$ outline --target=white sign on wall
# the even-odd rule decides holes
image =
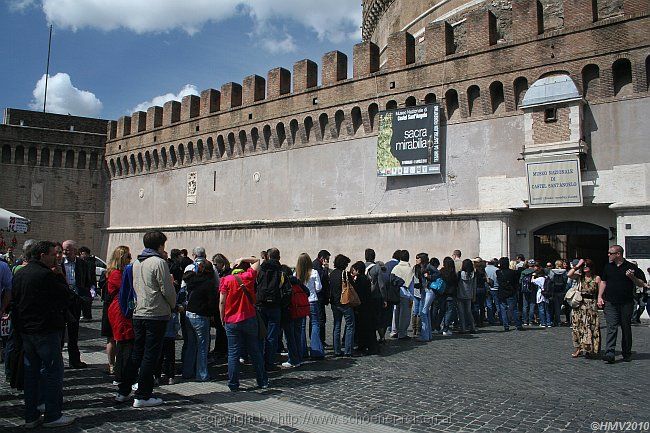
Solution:
[[[197,198],[197,172],[190,172],[187,176],[187,204],[196,204]]]
[[[33,183],[31,190],[31,206],[35,207],[39,207],[43,206],[43,201],[44,183]]]
[[[579,207],[583,205],[580,169],[580,162],[577,156],[551,160],[531,161],[526,161],[529,199],[528,204],[530,208],[557,207]]]

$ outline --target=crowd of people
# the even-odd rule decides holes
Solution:
[[[603,308],[607,325],[606,347],[602,359],[613,364],[618,331],[621,327],[623,361],[631,361],[631,321],[639,320],[650,289],[643,272],[634,264],[624,259],[622,246],[609,247],[609,262],[598,276],[589,258],[543,264],[533,259],[463,259],[459,249],[441,261],[424,253],[417,254],[412,266],[409,250],[396,250],[388,262],[377,261],[374,249],[366,249],[364,259],[354,262],[343,254],[333,255],[322,249],[313,260],[306,252],[291,266],[282,262],[279,249],[271,248],[254,257],[242,257],[231,262],[222,254],[215,254],[209,261],[204,247],[193,248],[191,258],[186,250],[165,251],[166,235],[156,230],[143,236],[144,249],[135,256],[127,246],[118,246],[111,254],[105,274],[96,282],[89,249],[80,254],[74,242],[27,241],[24,247],[24,256],[20,264],[0,262],[5,373],[12,386],[24,389],[26,427],[68,425],[75,420],[62,414],[63,361],[61,353],[66,333],[70,368],[85,368],[78,349],[79,320],[88,312],[95,290],[103,301],[101,335],[106,338],[107,372],[113,376],[118,390],[114,398],[117,403],[129,402],[133,393],[133,407],[154,407],[164,402],[152,392],[157,384],[174,384],[179,380],[210,381],[210,364],[227,361],[229,390],[239,392],[241,365],[252,364],[259,389],[269,388],[269,372],[300,367],[305,362],[323,360],[330,348],[334,357],[377,355],[388,339],[431,342],[436,334],[446,338],[456,333],[476,333],[483,326],[502,326],[504,331],[529,327],[572,326],[573,357],[600,357],[601,341],[598,308]],[[331,308],[332,347],[326,343],[327,308]],[[176,341],[182,335],[181,366],[177,370]],[[211,343],[212,327],[216,338],[213,349]]]

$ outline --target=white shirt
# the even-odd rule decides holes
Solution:
[[[548,304],[549,300],[547,298],[542,295],[542,291],[546,277],[542,276],[539,277],[532,280],[533,283],[538,286],[538,288],[536,298],[536,303],[547,302]]]
[[[314,269],[312,269],[309,279],[306,284],[310,292],[309,298],[309,302],[318,302],[318,294],[322,289],[322,284],[318,272]],[[295,272],[293,276],[296,276]]]

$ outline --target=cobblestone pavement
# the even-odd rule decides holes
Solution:
[[[498,327],[481,328],[478,334],[436,338],[428,344],[392,341],[384,346],[381,355],[358,358],[332,358],[271,374],[271,390],[253,391],[254,380],[251,367],[244,367],[244,383],[251,391],[230,394],[226,386],[226,365],[217,365],[211,372],[215,380],[207,383],[185,382],[156,389],[166,402],[162,407],[135,410],[127,404],[117,405],[111,400],[115,389],[104,370],[103,340],[99,336],[99,325],[97,321],[82,324],[81,341],[82,359],[92,365],[86,370],[65,370],[64,413],[77,417],[76,424],[58,431],[122,431],[126,432],[197,431],[273,431],[342,432],[365,431],[390,432],[408,430],[416,432],[458,431],[462,432],[487,431],[624,431],[650,431],[650,416],[644,401],[650,381],[650,328],[647,322],[633,328],[633,362],[624,362],[608,365],[599,360],[573,359],[570,329],[564,327],[548,329],[533,328],[505,333]],[[0,383],[0,431],[19,431],[23,420],[24,407],[21,394]],[[102,313],[96,306],[95,318]],[[331,320],[327,330],[331,339]]]

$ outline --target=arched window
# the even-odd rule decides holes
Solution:
[[[122,163],[120,157],[116,158],[116,173],[118,176],[122,176],[123,172]]]
[[[295,145],[298,132],[299,132],[299,125],[297,120],[293,118],[290,122],[290,129],[291,143]]]
[[[632,94],[633,90],[632,81],[632,69],[630,60],[623,58],[615,61],[612,66],[612,72],[614,88],[614,96],[623,96]]]
[[[164,147],[160,149],[160,153],[162,165],[162,168],[166,168],[168,163],[168,157],[166,147],[165,149]]]
[[[276,125],[277,142],[276,147],[280,147],[284,144],[286,137],[286,133],[284,124],[281,122]]]
[[[394,100],[389,100],[386,104],[386,110],[392,110],[397,109],[397,102]]]
[[[413,96],[409,96],[405,101],[405,106],[408,107],[413,107],[417,105],[417,101],[415,97]]]
[[[436,95],[433,93],[428,93],[425,97],[425,104],[431,104],[436,102]]]
[[[598,91],[600,84],[600,76],[599,67],[594,64],[587,64],[582,70],[583,96],[588,99],[595,97]]]
[[[226,148],[224,139],[222,135],[218,135],[217,138],[217,149],[219,157],[222,158],[225,156],[226,152]]]
[[[250,134],[251,136],[251,140],[253,148],[253,150],[257,150],[258,145],[259,141],[259,131],[257,127],[253,127]]]
[[[68,168],[74,168],[74,151],[72,150],[67,150],[66,153],[65,167]]]
[[[468,104],[468,112],[469,116],[482,115],[482,110],[480,98],[480,89],[477,85],[473,85],[468,88],[467,92]]]
[[[369,104],[368,111],[369,120],[371,131],[374,131],[375,122],[379,109],[378,110],[378,105],[375,103]]]
[[[268,149],[269,147],[272,136],[272,133],[270,125],[265,125],[263,128],[263,137],[264,149]]]
[[[2,151],[1,162],[5,164],[10,164],[11,162],[11,148],[9,145],[5,144],[4,146],[3,144]]]
[[[20,165],[24,164],[25,153],[24,148],[23,146],[18,146],[15,148],[14,163],[15,164],[20,164]]]
[[[62,164],[63,154],[61,149],[55,149],[53,154],[53,158],[52,167],[62,167]]]
[[[352,108],[351,114],[352,122],[353,134],[355,134],[356,135],[363,123],[360,107],[356,106]]]
[[[86,167],[86,152],[82,150],[83,151],[80,151],[78,155],[77,168],[80,169],[85,169]]]
[[[123,166],[124,174],[127,175],[131,172],[129,166],[128,159],[126,155],[125,154],[122,158],[122,162]]]
[[[34,147],[30,147],[28,151],[28,165],[36,165],[37,163],[37,149]]]
[[[445,94],[445,99],[446,111],[447,119],[451,120],[453,118],[459,107],[458,94],[455,89],[448,89]]]
[[[336,138],[340,137],[341,133],[341,128],[345,118],[344,112],[341,110],[337,110],[335,114],[335,128],[337,137]]]
[[[311,132],[313,128],[313,121],[311,116],[308,116],[304,119],[303,124],[304,124],[305,136],[308,143],[311,137]]]
[[[235,140],[235,136],[233,132],[230,132],[227,137],[228,141],[229,156],[230,155],[231,156],[235,154],[235,146],[236,144]]]
[[[115,161],[112,159],[110,159],[109,164],[110,173],[112,177],[115,177],[116,173],[116,168]]]
[[[157,170],[158,168],[159,170],[159,165],[160,163],[158,151],[159,150],[155,149],[153,151],[153,168]]]
[[[214,143],[212,137],[209,137],[207,140],[207,157],[208,159],[212,159],[214,154]]]
[[[500,113],[505,110],[504,97],[504,93],[503,84],[499,81],[494,81],[490,86],[490,91],[491,107],[492,113]]]
[[[525,93],[528,88],[528,83],[526,77],[518,77],[513,84],[515,103],[516,108],[520,108],[519,107],[523,100]]]
[[[98,153],[93,151],[90,154],[89,169],[93,170],[97,169],[98,165]]]
[[[144,166],[146,171],[149,172],[151,171],[152,162],[151,157],[151,155],[149,151],[146,151],[145,154],[145,164]]]
[[[177,164],[177,159],[176,152],[173,145],[171,145],[169,151],[169,155],[171,167],[175,167]]]
[[[144,161],[142,153],[140,151],[137,156],[137,163],[138,173],[142,173],[144,170]]]
[[[129,163],[131,173],[136,174],[142,171],[140,166],[140,170],[139,170],[136,164],[136,160],[134,154],[131,154],[129,159],[130,165]]]
[[[41,150],[40,166],[44,166],[46,167],[50,165],[50,149],[46,147]]]
[[[320,135],[321,139],[324,140],[326,139],[326,133],[328,126],[328,116],[326,113],[322,113],[319,117],[319,121]]]
[[[241,153],[244,154],[246,149],[247,141],[247,136],[246,131],[242,130],[240,130],[239,135],[239,142],[241,150]]]
[[[204,149],[203,142],[200,138],[198,141],[197,139],[197,146],[196,144],[197,150],[197,157],[199,161],[202,161],[204,156]]]
[[[178,145],[178,159],[179,165],[182,165],[186,163],[187,162],[185,159],[185,148],[183,144],[182,143]]]
[[[187,151],[188,153],[187,158],[187,162],[190,163],[194,162],[194,147],[192,142],[189,142],[187,146]]]

